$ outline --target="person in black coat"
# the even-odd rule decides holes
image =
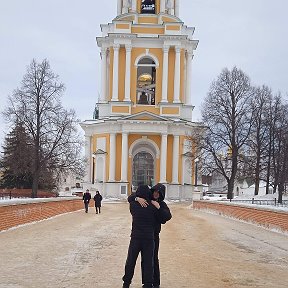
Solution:
[[[153,274],[154,240],[154,235],[155,227],[159,219],[159,214],[158,210],[155,206],[151,204],[151,191],[147,185],[140,185],[136,192],[136,196],[145,199],[149,205],[145,208],[143,207],[136,201],[130,201],[130,212],[132,216],[132,225],[131,236],[125,268],[125,274],[122,278],[123,282],[123,288],[129,288],[134,275],[134,271],[139,252],[141,252],[142,264],[142,279],[143,287],[153,287]]]
[[[99,192],[98,190],[97,190],[95,195],[93,199],[94,199],[95,204],[96,214],[98,214],[98,209],[99,211],[99,215],[101,212],[101,206],[102,196]]]
[[[88,188],[85,193],[83,195],[83,200],[86,214],[87,213],[88,213],[89,204],[91,197],[91,195]]]
[[[151,188],[152,195],[152,199],[151,203],[159,210],[159,214],[158,221],[155,226],[154,235],[155,248],[154,251],[154,264],[153,287],[160,287],[160,275],[159,256],[158,258],[160,240],[159,236],[161,229],[161,224],[164,224],[172,218],[170,210],[166,203],[164,202],[166,189],[164,185],[159,183]],[[139,197],[137,197],[134,193],[127,198],[129,202],[133,201],[137,201],[142,207],[146,207],[150,204],[144,199]],[[142,268],[142,274],[143,272],[143,266]]]

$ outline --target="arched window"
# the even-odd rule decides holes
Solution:
[[[155,0],[142,0],[141,3],[141,14],[154,14],[156,13],[156,9]]]
[[[148,185],[152,186],[154,183],[154,160],[151,154],[143,151],[144,152],[139,152],[134,156],[133,160],[132,181],[132,185],[135,187],[142,184]]]
[[[98,157],[97,162],[96,178],[96,181],[99,182],[103,182],[104,180],[104,159],[102,157]]]
[[[137,67],[137,104],[148,105],[155,105],[155,97],[156,77],[156,65],[154,61],[154,60],[149,57],[144,57],[138,62]]]

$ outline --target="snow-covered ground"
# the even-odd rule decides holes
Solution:
[[[272,200],[276,198],[277,200],[278,198],[278,192],[274,194],[258,195],[255,196],[255,195],[250,196],[240,195],[235,199],[252,199],[252,198],[261,200],[262,199],[270,199]],[[288,200],[288,195],[286,194],[283,195],[283,200]]]
[[[122,287],[122,278],[131,232],[131,217],[127,203],[120,202],[116,205],[103,203],[102,213],[96,215],[93,208],[87,214],[82,210],[77,212],[69,213],[32,225],[28,225],[4,232],[0,234],[0,260],[0,288],[46,288],[50,287],[69,288],[89,287],[106,288]],[[189,203],[174,203],[169,206],[173,215],[172,219],[162,226],[160,247],[161,287],[166,288],[189,288],[193,287],[202,288],[242,288],[246,287],[277,288],[287,287],[288,279],[288,246],[287,235],[277,233],[249,224],[235,221],[225,217],[191,209],[186,209]],[[141,287],[141,262],[139,256],[131,288]]]
[[[238,202],[229,202],[229,204],[234,205],[238,205],[250,207],[257,207],[257,209],[270,210],[279,211],[283,211],[288,212],[288,204],[287,204],[284,206],[280,206],[278,205],[276,206],[272,204],[263,204],[251,203],[236,201]]]
[[[236,197],[232,200],[231,205],[238,205],[252,207],[256,207],[260,209],[265,209],[283,211],[288,211],[288,195],[283,195],[283,204],[280,204],[276,201],[278,201],[278,193],[273,194],[263,195],[251,196],[243,195]],[[209,196],[205,196],[204,195],[203,200],[214,201],[229,201],[226,197],[220,196],[222,197],[216,196],[215,195],[211,197]],[[254,202],[252,205],[252,198],[254,198]]]

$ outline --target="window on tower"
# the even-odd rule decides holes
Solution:
[[[154,169],[155,165],[154,160],[151,154],[147,152],[143,151],[141,151],[134,156],[133,160],[132,181],[133,186],[136,187],[142,184],[152,186],[154,185]]]
[[[141,59],[138,63],[137,68],[137,104],[146,105],[155,105],[155,98],[156,76],[156,67],[155,62],[150,58],[146,57]]]
[[[156,9],[155,0],[142,0],[141,5],[141,13],[144,14],[154,14],[156,13]]]

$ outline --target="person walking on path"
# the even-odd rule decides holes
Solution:
[[[97,190],[95,195],[93,199],[94,199],[95,204],[96,214],[98,214],[98,209],[99,211],[99,215],[101,212],[101,206],[102,196],[99,192],[98,190]]]
[[[155,245],[154,252],[154,268],[153,283],[153,287],[160,288],[160,276],[159,255],[158,257],[159,251],[160,238],[159,236],[161,229],[161,224],[164,224],[172,218],[170,210],[166,203],[164,202],[166,189],[164,185],[159,183],[151,188],[152,195],[152,199],[151,203],[159,210],[159,220],[156,224],[154,232],[154,241]],[[142,207],[146,207],[150,204],[144,198],[138,197],[134,194],[133,194],[128,197],[129,202],[133,201],[137,201]],[[143,274],[142,262],[141,264]]]
[[[83,200],[86,214],[87,213],[88,213],[89,204],[91,197],[91,195],[88,188],[85,193],[83,195]]]
[[[140,197],[146,200],[148,204],[147,208],[142,207],[137,201],[130,201],[130,212],[132,216],[132,225],[131,236],[125,268],[125,275],[121,278],[124,282],[122,287],[126,288],[130,287],[131,282],[134,275],[135,265],[140,251],[141,252],[142,264],[142,279],[143,287],[153,287],[153,264],[154,242],[154,234],[155,226],[158,220],[159,215],[158,210],[154,205],[150,205],[151,203],[151,191],[147,185],[140,185],[136,192],[136,197]]]

